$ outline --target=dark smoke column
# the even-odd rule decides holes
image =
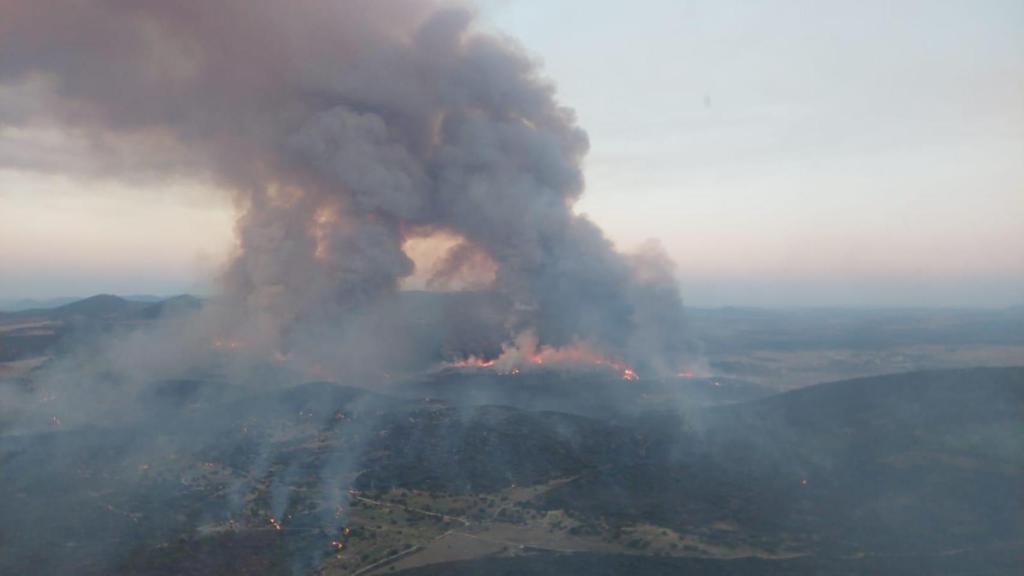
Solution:
[[[485,254],[497,265],[495,289],[510,300],[509,339],[529,330],[545,346],[586,345],[648,373],[677,371],[685,356],[681,303],[669,261],[655,251],[628,258],[617,252],[595,224],[572,211],[584,187],[580,162],[589,146],[571,111],[555,102],[553,87],[512,41],[473,31],[471,11],[419,2],[352,0],[246,1],[126,0],[4,0],[0,5],[0,82],[8,91],[32,86],[34,114],[0,110],[2,122],[28,128],[41,118],[59,122],[98,142],[123,142],[133,152],[115,162],[97,162],[112,175],[203,174],[236,193],[244,210],[237,226],[241,249],[224,282],[240,332],[261,335],[268,347],[288,349],[307,332],[323,333],[326,326],[342,324],[398,289],[399,281],[413,270],[401,246],[409,235],[445,231],[466,239],[448,262],[455,269],[461,256]]]

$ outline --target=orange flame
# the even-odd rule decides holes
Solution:
[[[329,257],[330,241],[330,235],[331,229],[340,221],[340,216],[336,207],[332,206],[322,206],[315,211],[310,231],[314,241],[314,258],[320,261],[324,261]]]
[[[245,347],[244,341],[216,338],[211,344],[214,349],[220,349],[237,350]]]
[[[495,359],[485,359],[474,356],[470,356],[464,359],[451,362],[447,364],[449,367],[456,368],[489,368],[495,366],[497,362]]]
[[[474,356],[448,363],[447,368],[492,368],[500,374],[516,375],[531,367],[544,366],[566,367],[573,366],[577,367],[582,366],[605,368],[619,373],[624,380],[638,380],[639,376],[632,367],[621,361],[607,358],[584,343],[580,343],[558,348],[547,346],[538,347],[536,337],[529,331],[518,336],[513,344],[503,346],[503,352],[496,358],[483,358]]]

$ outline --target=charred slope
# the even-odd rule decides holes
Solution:
[[[540,556],[433,566],[409,574],[535,574],[612,573],[663,574],[690,571],[713,574],[958,573],[958,566],[972,566],[975,573],[1009,573],[1006,549],[1019,553],[1022,467],[1024,368],[917,373],[826,384],[753,402],[706,409],[696,419],[667,414],[610,420],[497,406],[454,406],[434,401],[398,399],[324,382],[239,396],[223,383],[196,380],[158,383],[137,398],[137,417],[115,426],[0,438],[0,517],[0,573],[200,573],[208,565],[225,574],[242,573],[253,542],[263,542],[279,556],[310,558],[326,544],[322,514],[334,515],[326,493],[342,494],[351,485],[371,492],[408,487],[428,494],[471,495],[562,479],[525,505],[537,510],[561,510],[581,524],[610,532],[642,523],[694,535],[723,549],[803,552],[808,559],[715,561],[599,555]],[[287,514],[289,530],[267,536],[269,515]],[[266,573],[281,573],[284,564],[261,556]],[[205,533],[200,527],[236,522],[228,532]]]
[[[323,514],[335,521],[331,502],[344,503],[343,493],[351,486],[370,489],[412,487],[437,493],[472,494],[579,474],[610,462],[621,462],[635,451],[629,431],[581,417],[555,413],[532,413],[505,407],[454,408],[427,402],[410,402],[330,383],[311,383],[282,390],[243,395],[222,382],[201,380],[158,381],[134,398],[131,418],[120,422],[99,422],[93,427],[0,437],[0,493],[7,495],[0,504],[0,573],[154,574],[203,573],[197,566],[262,565],[272,574],[294,569],[293,558],[315,558],[328,540]],[[289,562],[275,562],[264,554],[246,564],[254,539],[267,542],[268,517],[288,514],[288,529],[269,540]],[[205,534],[200,527],[236,522],[228,533]],[[235,531],[254,536],[237,538]]]
[[[774,393],[773,389],[756,384],[728,378],[673,378],[624,381],[617,373],[597,368],[589,370],[532,369],[516,374],[501,374],[489,369],[450,369],[439,371],[417,380],[401,384],[394,389],[395,394],[413,398],[428,397],[463,406],[504,405],[534,411],[556,411],[616,421],[629,417],[670,410],[690,410],[718,404],[726,404],[766,397]]]
[[[698,574],[704,576],[791,576],[907,574],[982,575],[1000,575],[1013,573],[1020,568],[1019,559],[1009,550],[997,549],[982,551],[963,551],[940,557],[913,555],[883,558],[845,559],[839,558],[827,559],[808,557],[780,560],[745,558],[730,560],[695,558],[676,558],[588,553],[556,554],[543,553],[509,558],[493,558],[436,564],[394,573],[404,576],[559,576],[571,575],[604,576],[676,576],[682,574]]]
[[[644,462],[611,467],[548,492],[543,505],[620,523],[652,521],[684,531],[722,522],[734,523],[746,537],[773,547],[800,541],[802,548],[828,554],[932,554],[1002,542],[1018,544],[1024,533],[1019,513],[1024,482],[1024,368],[1007,368],[915,373],[826,384],[749,403],[712,409],[704,417],[697,459],[669,454]]]
[[[448,494],[466,494],[497,491],[515,485],[530,485],[581,474],[612,464],[638,460],[642,450],[641,439],[628,429],[573,415],[551,412],[532,413],[509,407],[484,406],[464,409],[446,408],[388,415],[382,422],[381,431],[370,444],[366,464],[369,470],[358,478],[357,487],[369,490],[408,488]]]
[[[96,426],[31,434],[0,436],[0,518],[0,574],[158,574],[205,573],[194,566],[249,566],[253,542],[268,542],[265,532],[270,486],[304,494],[295,501],[305,504],[316,500],[316,495],[305,496],[307,486],[315,483],[334,452],[361,454],[366,426],[385,405],[400,410],[391,400],[353,388],[319,383],[240,397],[221,383],[193,380],[156,383],[138,398],[131,419],[117,423],[98,421]],[[254,509],[264,515],[246,519],[261,527],[240,541],[230,533],[217,540],[226,543],[221,549],[197,536],[197,527],[237,515],[242,520]],[[265,566],[279,566],[284,574],[285,563],[263,558]],[[170,545],[177,551],[169,560],[166,553]],[[268,539],[283,546],[280,538]]]

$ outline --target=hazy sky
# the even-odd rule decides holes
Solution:
[[[678,263],[686,301],[696,305],[1000,305],[1024,303],[1024,4],[1018,0],[947,2],[752,2],[661,0],[634,2],[510,0],[482,3],[486,24],[519,39],[557,83],[561,100],[576,110],[592,141],[587,166],[588,191],[580,205],[625,250],[649,238],[659,238]],[[127,293],[197,291],[232,247],[233,210],[227,199],[211,200],[189,183],[118,183],[63,176],[27,167],[54,155],[71,155],[58,134],[29,134],[0,129],[0,166],[21,166],[0,169],[0,298],[89,294],[100,291]]]

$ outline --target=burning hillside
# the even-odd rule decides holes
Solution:
[[[110,0],[73,3],[19,0],[7,3],[0,27],[0,84],[42,90],[46,118],[91,141],[134,151],[119,162],[102,164],[110,177],[189,174],[214,181],[238,199],[238,251],[223,277],[224,293],[213,328],[222,349],[244,340],[254,355],[302,353],[312,363],[334,365],[339,375],[375,362],[383,370],[394,358],[366,350],[364,329],[382,324],[379,318],[415,265],[408,252],[411,240],[437,236],[448,240],[430,279],[437,287],[472,270],[509,304],[502,320],[506,351],[494,362],[511,370],[548,363],[608,366],[630,379],[637,373],[671,374],[688,356],[679,292],[670,262],[654,247],[632,256],[618,252],[595,224],[573,210],[584,189],[581,162],[588,149],[588,138],[532,61],[512,41],[479,31],[469,10],[422,1],[255,1],[126,3]],[[39,114],[10,117],[27,127]],[[526,333],[532,341],[528,351],[518,340]]]
[[[536,337],[528,332],[519,336],[513,344],[504,346],[501,354],[494,358],[483,358],[472,356],[447,363],[445,367],[452,368],[475,369],[491,369],[500,374],[518,374],[525,370],[549,369],[560,370],[592,370],[609,371],[619,374],[623,380],[635,380],[640,378],[633,369],[622,361],[606,358],[582,343],[558,348],[538,345]]]
[[[116,494],[74,518],[40,518],[38,526],[64,525],[71,541],[83,526],[112,522],[101,539],[160,547],[178,530],[220,538],[242,531],[288,544],[277,553],[298,574],[349,551],[351,541],[338,536],[348,527],[352,488],[368,461],[396,448],[389,438],[410,425],[442,424],[450,435],[462,428],[455,411],[414,410],[402,401],[336,387],[298,386],[312,378],[378,389],[451,358],[504,375],[546,369],[606,372],[624,380],[675,372],[690,354],[672,262],[653,244],[632,255],[620,252],[594,223],[574,209],[585,188],[581,164],[589,146],[586,135],[531,59],[514,42],[479,29],[470,10],[441,3],[401,0],[255,0],[128,2],[117,0],[14,0],[3,4],[0,30],[0,86],[33,94],[30,112],[0,115],[3,127],[55,129],[83,141],[97,175],[136,182],[171,178],[203,182],[202,193],[231,195],[237,204],[237,249],[220,276],[220,292],[202,306],[108,333],[46,366],[18,406],[18,432],[56,431],[85,443],[78,431],[97,428],[95,445],[119,447],[94,459],[103,465],[50,476],[76,479],[89,494]],[[484,295],[477,306],[458,303],[437,314],[429,305],[408,306],[402,287],[416,272],[416,251],[426,245],[443,247],[427,277],[433,289],[468,284]],[[506,472],[474,456],[451,480],[469,480],[490,470],[491,484],[550,477],[544,468],[559,457],[551,452],[532,474],[521,458]],[[122,567],[133,563],[120,548],[109,557],[56,559],[63,573],[88,573],[82,565]],[[415,461],[449,443],[438,438],[411,455]],[[19,548],[32,553],[51,539],[29,537]],[[491,412],[473,426],[492,436]],[[33,399],[37,389],[60,399],[43,404]],[[530,446],[553,446],[547,433]],[[120,510],[142,510],[139,517],[119,517]],[[517,431],[525,421],[516,416],[506,429]],[[89,553],[107,553],[98,541],[89,545]],[[392,552],[362,543],[382,558]],[[36,518],[34,504],[17,510]]]

